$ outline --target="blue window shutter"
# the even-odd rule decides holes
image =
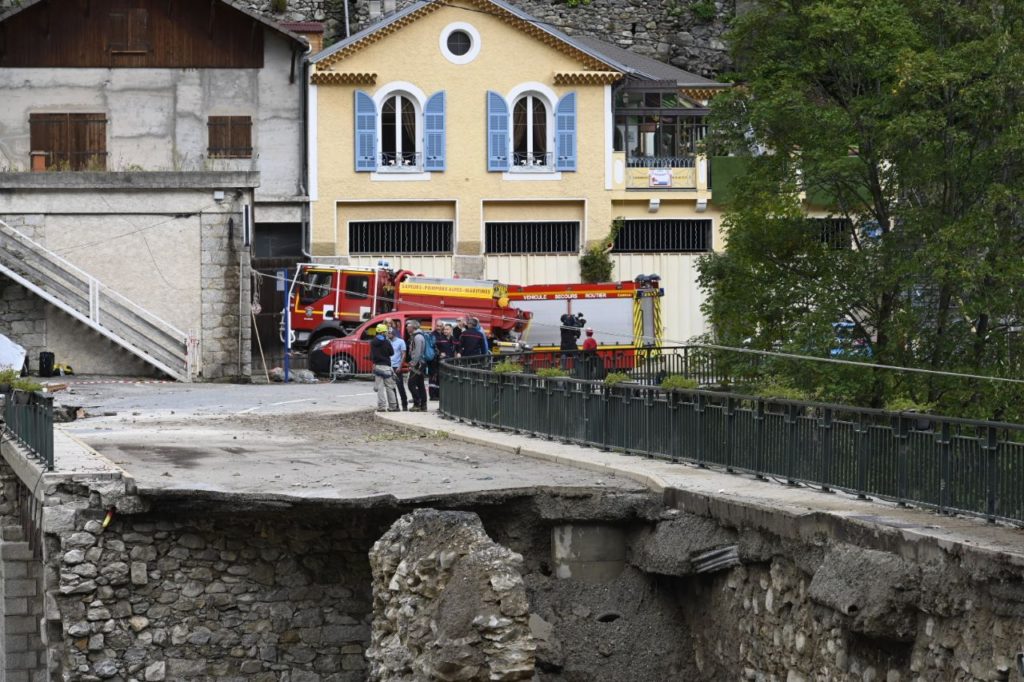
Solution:
[[[509,116],[508,107],[503,97],[495,92],[489,91],[487,95],[487,170],[493,172],[507,171],[509,167]]]
[[[373,100],[366,92],[358,90],[355,93],[355,170],[363,172],[368,171],[376,171],[378,166],[376,153],[377,145],[377,111]]]
[[[571,92],[562,97],[556,108],[556,170],[563,171],[577,171],[577,131],[576,108],[576,92]]]
[[[446,102],[445,91],[440,91],[431,96],[427,101],[424,109],[425,129],[425,150],[424,171],[444,171],[446,167],[445,158],[446,137],[445,132]]]

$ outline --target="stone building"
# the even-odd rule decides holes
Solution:
[[[306,40],[260,16],[219,1],[202,5],[144,0],[126,5],[106,0],[57,8],[54,3],[27,1],[0,14],[0,29],[5,36],[0,61],[0,267],[0,331],[27,346],[32,357],[45,348],[80,373],[161,373],[182,379],[248,375],[250,364],[250,246],[253,234],[301,252],[305,201],[303,174],[304,100],[302,61],[308,49]]]

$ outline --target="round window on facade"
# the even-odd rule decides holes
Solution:
[[[468,54],[472,46],[472,38],[465,30],[455,30],[450,33],[447,38],[447,43],[448,51],[455,55],[460,57]]]
[[[479,55],[481,47],[481,40],[479,32],[471,24],[464,22],[454,22],[443,29],[439,36],[439,48],[444,57],[449,61],[455,64],[467,64],[471,62]]]

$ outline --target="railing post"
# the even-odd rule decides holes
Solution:
[[[897,418],[897,440],[898,444],[897,457],[897,504],[902,507],[906,507],[906,500],[908,488],[908,478],[909,442],[910,420],[901,413]]]
[[[99,325],[100,320],[99,307],[99,290],[98,281],[92,277],[88,277],[89,303],[89,315],[91,320]]]
[[[942,474],[940,484],[940,504],[939,509],[940,513],[950,513],[949,510],[952,504],[951,495],[952,480],[951,461],[951,440],[950,425],[948,421],[943,421],[940,432],[939,442],[941,457]]]
[[[857,463],[857,477],[856,486],[858,498],[864,500],[869,499],[865,492],[867,488],[867,439],[866,435],[867,431],[863,413],[858,413],[857,423],[854,428],[855,452]]]
[[[732,473],[734,470],[732,466],[734,460],[736,417],[736,399],[730,396],[727,400],[726,413],[726,471]]]
[[[986,451],[987,482],[986,509],[987,521],[994,524],[997,508],[997,470],[999,446],[997,428],[989,425],[986,429],[986,442],[984,447]]]
[[[699,467],[706,468],[705,455],[705,427],[706,423],[705,416],[705,398],[703,394],[698,394],[696,403],[694,408],[695,412],[697,463]]]
[[[756,404],[756,412],[754,417],[755,421],[756,433],[755,462],[755,476],[761,479],[765,478],[764,473],[765,443],[765,419],[766,421],[764,399],[758,398]]]
[[[794,461],[798,435],[797,431],[798,423],[797,412],[798,406],[791,403],[786,405],[785,422],[787,427],[786,431],[785,462],[787,483],[794,486],[796,483],[794,472]]]
[[[819,428],[821,447],[822,471],[821,490],[824,492],[831,492],[831,482],[834,446],[833,441],[834,434],[833,427],[833,412],[832,408],[824,408]]]

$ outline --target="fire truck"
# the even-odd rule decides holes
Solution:
[[[532,318],[519,340],[535,350],[553,350],[559,348],[563,316],[567,314],[579,321],[581,327],[593,328],[602,348],[637,348],[660,345],[662,335],[661,302],[664,292],[657,275],[641,275],[632,281],[580,284],[557,284],[510,286],[507,294],[509,301],[529,311]]]
[[[383,265],[379,267],[357,267],[322,264],[300,264],[289,288],[287,315],[293,348],[302,349],[313,347],[322,341],[349,335],[370,318],[385,313],[407,310],[439,310],[450,309],[481,318],[507,320],[494,328],[502,335],[522,331],[529,315],[509,305],[508,287],[495,281],[416,276],[409,270],[393,270]]]

